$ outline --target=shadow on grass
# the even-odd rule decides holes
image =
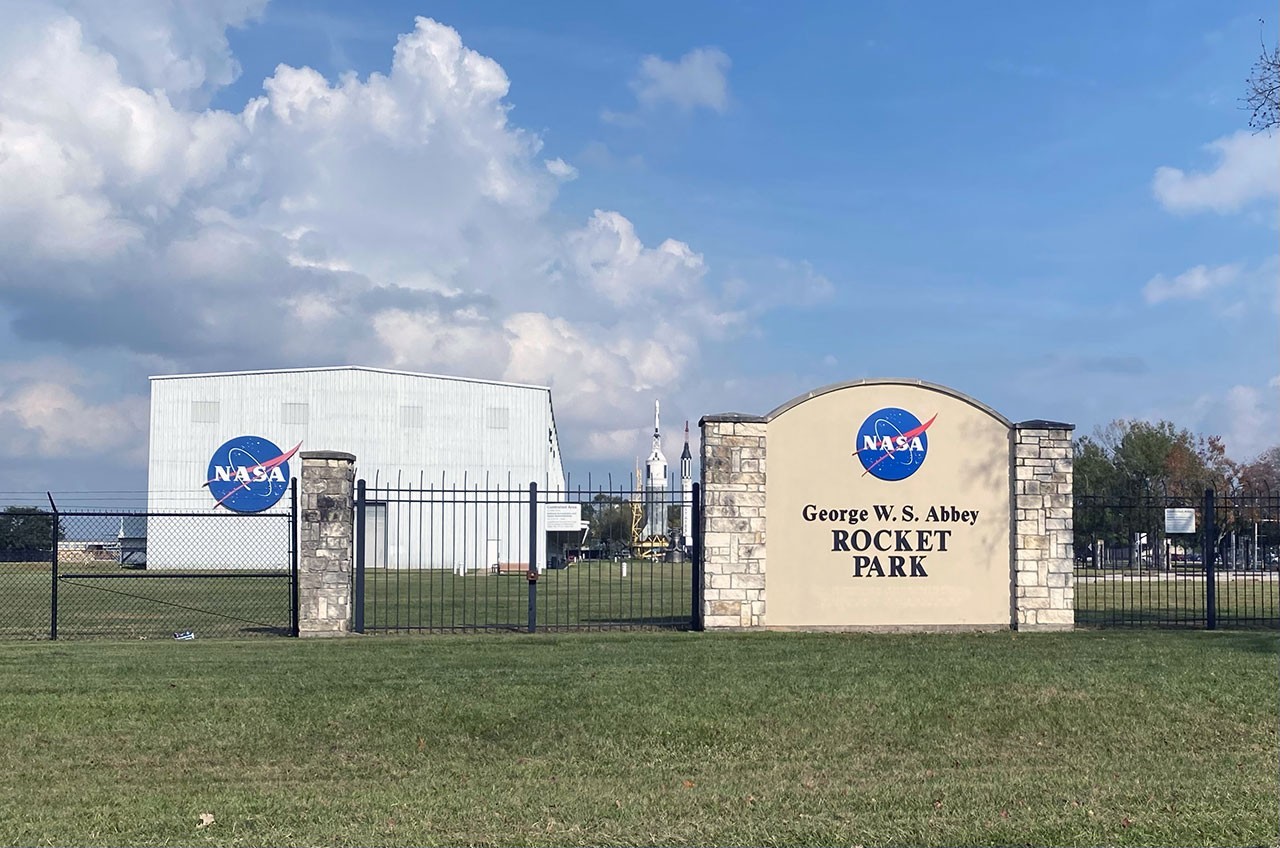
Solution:
[[[645,616],[625,617],[621,616],[605,617],[581,617],[581,622],[584,626],[599,627],[613,626],[623,628],[691,629],[691,623],[689,614],[674,616]]]
[[[1280,633],[1274,632],[1262,632],[1257,630],[1242,632],[1238,630],[1233,630],[1228,632],[1216,631],[1211,635],[1216,636],[1220,634],[1226,638],[1211,638],[1204,644],[1215,649],[1236,652],[1242,652],[1266,654],[1280,656]]]

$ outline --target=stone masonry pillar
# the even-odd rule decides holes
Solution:
[[[766,424],[764,417],[733,414],[706,416],[700,421],[703,512],[703,621],[705,629],[752,628],[765,626],[765,524]]]
[[[1020,631],[1070,630],[1074,628],[1073,483],[1073,425],[1050,421],[1034,420],[1016,424],[1013,429],[1014,529],[1014,571],[1013,626]]]
[[[343,635],[350,631],[354,540],[354,502],[355,456],[348,453],[329,451],[302,452],[302,479],[299,566],[299,637]]]

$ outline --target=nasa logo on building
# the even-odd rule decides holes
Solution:
[[[896,481],[908,478],[920,468],[927,457],[929,445],[927,431],[936,418],[936,414],[923,424],[912,412],[896,407],[886,407],[872,413],[864,420],[856,436],[857,449],[856,453],[864,469],[863,475],[869,474],[881,480]]]
[[[272,442],[259,436],[240,436],[227,441],[214,452],[209,464],[206,485],[215,501],[214,508],[221,506],[236,512],[251,513],[266,510],[278,503],[288,489],[290,477],[288,461],[299,449],[301,443],[286,453]]]

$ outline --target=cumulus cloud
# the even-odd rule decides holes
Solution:
[[[630,455],[616,440],[619,421],[646,421],[653,397],[678,390],[697,358],[700,339],[738,327],[743,319],[708,281],[708,263],[690,244],[665,234],[647,244],[621,211],[603,210],[567,229],[550,211],[559,184],[577,173],[563,158],[543,158],[541,138],[509,122],[508,79],[500,64],[466,47],[456,30],[423,17],[396,42],[388,72],[330,80],[310,68],[279,65],[240,111],[209,109],[207,97],[239,72],[225,38],[226,28],[250,21],[263,3],[247,0],[186,6],[138,1],[113,18],[88,1],[59,7],[31,2],[23,37],[0,35],[0,301],[18,336],[73,349],[124,352],[156,370],[201,371],[353,362],[553,385],[567,449]],[[127,407],[86,398],[71,382],[44,382],[5,389],[0,428],[41,452],[60,444],[87,450],[139,437]],[[695,51],[677,63],[645,62],[640,91],[644,102],[723,109],[728,59],[717,51]],[[96,422],[83,433],[59,423],[89,417]]]
[[[561,180],[570,181],[577,178],[578,174],[578,170],[570,164],[559,158],[546,160],[545,165],[549,173]]]
[[[136,395],[97,402],[85,395],[88,380],[79,372],[65,363],[48,361],[6,365],[6,380],[0,392],[0,453],[8,459],[50,459],[96,455],[123,455],[138,461],[145,456],[148,401],[144,396]]]
[[[714,47],[701,47],[689,51],[672,63],[652,54],[643,58],[638,73],[631,85],[640,103],[649,108],[670,103],[686,113],[703,107],[719,113],[725,112],[729,104],[729,96],[727,74],[732,62],[726,53]]]
[[[4,28],[9,37],[0,32],[0,55],[11,55],[35,38],[55,21],[71,19],[81,24],[87,45],[100,55],[109,56],[116,73],[130,86],[162,94],[179,107],[205,106],[212,94],[240,76],[240,66],[233,56],[226,35],[227,29],[247,25],[260,16],[268,0],[202,0],[198,3],[175,3],[170,0],[120,0],[108,3],[97,0],[7,0]]]
[[[1171,279],[1162,274],[1158,274],[1149,280],[1143,288],[1143,294],[1146,301],[1151,304],[1174,299],[1194,299],[1202,297],[1214,290],[1228,285],[1240,278],[1241,268],[1238,264],[1210,267],[1202,265],[1196,266]]]
[[[1216,165],[1211,171],[1189,174],[1179,169],[1165,166],[1157,169],[1152,183],[1155,196],[1166,210],[1181,213],[1208,211],[1227,213],[1239,211],[1251,202],[1280,194],[1280,136],[1240,131],[1232,135],[1217,139],[1205,147],[1218,159]]]
[[[1223,438],[1231,454],[1240,457],[1252,457],[1276,443],[1277,430],[1280,429],[1274,392],[1264,393],[1257,388],[1246,385],[1235,385],[1228,390],[1225,397],[1225,413],[1222,417],[1226,425]]]

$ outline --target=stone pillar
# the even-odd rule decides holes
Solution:
[[[350,631],[354,540],[354,503],[355,455],[332,451],[301,452],[302,466],[299,574],[299,636],[342,636]]]
[[[1074,628],[1074,595],[1072,437],[1073,425],[1040,420],[1018,423],[1013,428],[1014,534],[1014,573],[1013,626],[1020,631],[1070,630]]]
[[[700,421],[703,512],[703,620],[705,629],[752,628],[765,626],[765,522],[766,424],[764,417],[733,414],[706,416]]]

